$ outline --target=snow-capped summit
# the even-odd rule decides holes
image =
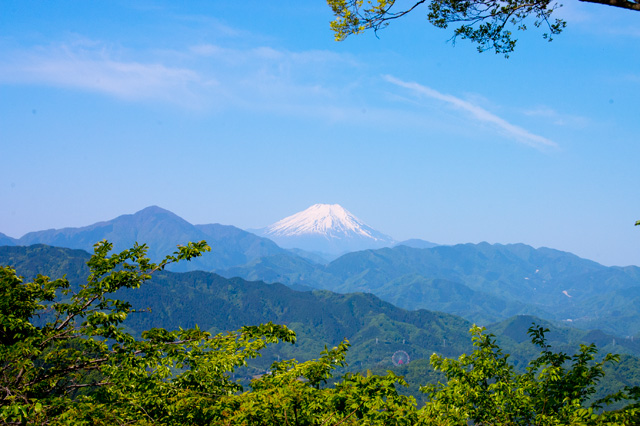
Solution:
[[[316,204],[303,211],[283,219],[259,231],[259,234],[273,240],[282,247],[293,248],[336,254],[352,251],[390,246],[395,242],[392,238],[379,232],[368,226],[355,216],[338,204]]]
[[[373,235],[376,231],[367,226],[360,220],[341,206],[337,204],[315,204],[307,209],[279,221],[266,228],[265,233],[274,236],[297,236],[307,234],[319,234],[327,236],[339,237],[348,235],[353,233],[376,240],[378,239]]]

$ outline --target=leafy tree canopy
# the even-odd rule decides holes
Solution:
[[[545,339],[545,328],[531,327],[529,335],[542,352],[523,373],[516,372],[491,335],[476,326],[472,330],[475,351],[456,360],[433,355],[431,365],[446,376],[446,383],[424,386],[428,402],[419,409],[414,398],[400,394],[398,388],[407,385],[403,378],[389,372],[384,375],[349,373],[332,381],[332,371],[344,365],[348,341],[323,351],[318,359],[300,363],[293,359],[274,363],[267,374],[255,378],[247,391],[231,375],[272,342],[295,342],[295,333],[287,327],[269,323],[213,335],[196,328],[171,331],[158,328],[147,330],[138,340],[126,331],[124,320],[137,312],[130,304],[114,297],[113,293],[124,288],[138,288],[156,272],[173,262],[192,259],[209,249],[205,242],[188,244],[156,265],[148,260],[144,244],[112,255],[109,242],[98,243],[89,262],[90,274],[86,284],[74,293],[65,278],[52,281],[43,275],[26,284],[10,267],[0,266],[0,423],[11,425],[219,425],[410,425],[525,424],[548,425],[571,424],[637,424],[640,420],[640,387],[628,387],[603,399],[593,400],[594,387],[604,374],[603,366],[618,359],[610,355],[595,363],[595,346],[582,346],[575,356],[551,351]],[[599,413],[600,407],[617,400],[633,401],[620,411]]]
[[[429,22],[439,28],[448,28],[451,24],[459,25],[454,31],[452,38],[454,42],[459,37],[476,43],[479,51],[493,50],[506,56],[515,49],[516,42],[513,31],[525,31],[528,25],[543,29],[543,37],[550,41],[566,27],[565,20],[552,18],[553,12],[561,5],[553,0],[416,0],[408,2],[396,2],[396,0],[327,0],[335,16],[335,20],[330,23],[336,39],[340,41],[352,34],[358,34],[371,29],[376,32],[385,27],[392,21],[402,17],[415,10],[426,9],[426,16]],[[640,11],[640,0],[579,0],[594,3]]]

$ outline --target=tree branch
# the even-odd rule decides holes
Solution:
[[[113,383],[114,382],[105,381],[101,381],[103,382],[98,382],[86,384],[74,384],[68,385],[66,386],[67,392],[68,394],[70,390],[88,387],[97,387],[101,386],[112,385]]]
[[[636,11],[640,11],[640,2],[625,0],[581,0],[579,1],[606,5]]]
[[[384,11],[384,14],[389,16],[385,17],[383,16],[381,20],[382,22],[390,20],[399,18],[409,13],[419,6],[420,5],[426,2],[426,0],[419,0],[411,7],[410,8],[400,12],[390,12],[390,10],[393,5],[392,3],[389,7],[389,8]]]

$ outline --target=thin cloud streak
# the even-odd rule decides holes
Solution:
[[[430,98],[439,100],[453,107],[470,113],[473,117],[479,121],[488,123],[493,125],[501,131],[519,142],[539,149],[545,147],[558,148],[557,144],[551,140],[539,135],[537,135],[511,123],[479,106],[451,95],[441,93],[429,87],[413,82],[405,82],[387,74],[384,79],[393,84],[410,90],[416,93]]]
[[[9,60],[0,66],[0,84],[32,84],[72,88],[89,91],[130,101],[159,101],[183,107],[208,111],[235,109],[302,118],[321,118],[332,124],[354,120],[360,123],[383,123],[378,118],[383,114],[394,117],[396,122],[424,127],[426,122],[417,111],[409,114],[391,109],[380,109],[363,99],[355,103],[347,93],[358,93],[368,86],[356,77],[360,65],[352,56],[321,50],[313,50],[296,52],[264,46],[247,49],[236,49],[210,44],[189,45],[183,50],[144,53],[132,60],[130,52],[112,49],[100,41],[82,40],[82,43],[61,43],[10,54]],[[557,146],[553,142],[511,124],[474,104],[415,83],[407,83],[389,76],[388,81],[471,113],[479,121],[487,122],[520,141],[533,146]],[[344,77],[327,79],[339,69]],[[439,126],[436,119],[427,126]]]
[[[559,126],[563,126],[584,127],[588,124],[588,120],[584,117],[575,115],[561,114],[551,108],[544,106],[540,106],[535,108],[522,111],[526,116],[535,117],[540,117],[546,119]]]
[[[42,85],[90,91],[131,101],[162,101],[186,107],[243,108],[267,107],[279,103],[289,103],[304,109],[306,103],[326,103],[335,98],[339,84],[333,81],[327,84],[326,76],[338,68],[358,66],[350,56],[319,50],[295,52],[263,46],[246,49],[235,49],[209,44],[193,45],[182,50],[138,53],[134,60],[127,50],[115,51],[99,41],[82,40],[81,43],[62,43],[36,47],[29,50],[8,52],[5,63],[0,64],[0,84]]]
[[[0,83],[34,84],[42,84],[63,87],[70,87],[104,93],[109,95],[128,100],[157,99],[189,104],[198,98],[192,89],[196,86],[215,85],[215,81],[203,79],[200,74],[188,68],[172,67],[157,63],[146,63],[113,59],[103,51],[91,52],[84,49],[75,49],[69,46],[63,45],[48,51],[33,52],[14,55],[13,60],[0,67]]]

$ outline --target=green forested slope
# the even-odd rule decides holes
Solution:
[[[601,328],[607,332],[626,336],[635,334],[640,323],[640,314],[634,302],[640,289],[640,267],[607,267],[565,252],[544,248],[535,249],[523,244],[506,245],[481,243],[418,249],[403,246],[349,253],[325,265],[318,265],[288,261],[273,257],[257,260],[242,267],[236,267],[220,272],[225,276],[237,276],[287,284],[302,283],[308,286],[346,293],[356,291],[370,292],[401,307],[412,309],[421,308],[444,311],[461,315],[470,320],[483,323],[505,319],[516,314],[531,314],[554,320],[561,320],[582,328]]]
[[[141,289],[120,291],[119,295],[141,311],[130,316],[125,325],[135,333],[154,327],[170,328],[198,326],[202,329],[217,332],[270,321],[287,325],[298,334],[298,343],[292,347],[285,345],[276,346],[266,354],[261,365],[268,365],[273,359],[291,357],[307,359],[317,355],[326,345],[332,347],[347,337],[352,345],[347,360],[354,366],[365,368],[376,365],[392,367],[391,357],[395,351],[402,349],[409,353],[413,359],[428,358],[434,351],[451,357],[471,347],[468,337],[469,322],[453,315],[423,310],[409,311],[395,307],[371,294],[356,293],[343,295],[326,291],[295,291],[283,285],[224,278],[216,274],[198,271],[182,273],[157,272],[153,279]],[[73,265],[75,273],[67,275],[74,286],[86,280],[88,269],[83,264],[88,258],[88,254],[80,251],[38,245],[29,247],[0,247],[0,264],[10,264],[24,277],[33,277],[38,273],[47,274],[50,266],[59,265],[50,271],[64,274],[64,265]]]

